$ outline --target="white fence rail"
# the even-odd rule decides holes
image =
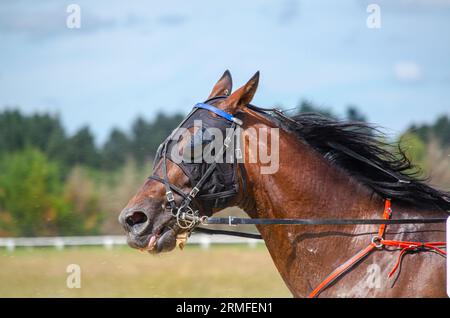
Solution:
[[[17,247],[54,247],[58,249],[63,249],[67,246],[103,246],[108,249],[121,245],[126,245],[126,240],[125,236],[68,236],[64,237],[12,237],[0,238],[0,248],[5,248],[10,251],[12,251]],[[252,239],[226,236],[224,235],[215,235],[211,236],[203,234],[194,234],[188,239],[188,244],[194,244],[199,245],[203,248],[207,249],[213,244],[246,244],[253,248],[262,241]]]

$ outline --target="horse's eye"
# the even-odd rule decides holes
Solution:
[[[191,138],[190,142],[188,142],[184,148],[183,153],[183,159],[187,162],[191,162],[202,157],[204,147],[209,144],[213,141],[213,137],[209,131],[205,128],[201,128],[203,129],[197,131]]]

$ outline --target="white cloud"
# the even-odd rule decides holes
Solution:
[[[422,79],[422,71],[419,65],[416,63],[412,61],[400,61],[395,64],[393,68],[395,77],[400,81],[405,82],[416,82]]]

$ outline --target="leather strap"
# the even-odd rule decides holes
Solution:
[[[417,218],[405,219],[295,219],[261,218],[250,218],[226,217],[209,217],[205,223],[206,224],[243,225],[243,224],[250,225],[248,224],[257,225],[364,225],[364,224],[368,225],[407,224],[425,224],[444,223],[448,220],[445,218],[431,218],[421,219]]]
[[[308,298],[314,298],[318,297],[320,293],[335,282],[340,277],[347,272],[363,259],[367,256],[375,249],[376,249],[375,245],[371,243],[367,247],[360,251],[355,255],[337,268],[326,278],[309,294]]]
[[[402,249],[400,253],[397,261],[388,276],[390,278],[398,268],[405,253],[412,251],[417,252],[431,250],[436,252],[441,255],[445,256],[446,252],[441,249],[446,247],[446,242],[429,242],[425,243],[417,242],[400,241],[388,240],[384,240],[384,236],[387,224],[381,224],[377,236],[373,238],[370,244],[337,268],[326,278],[309,294],[308,298],[316,298],[328,287],[337,281],[339,277],[351,270],[354,266],[360,262],[375,250],[378,249],[382,250],[386,246],[390,246],[397,247]],[[383,219],[388,220],[391,218],[392,212],[390,199],[386,199],[383,215]]]
[[[214,230],[201,227],[196,227],[193,231],[195,232],[202,233],[210,235],[216,235],[216,234],[220,235],[224,235],[241,237],[255,239],[262,239],[262,236],[259,234],[250,233],[246,232],[241,232],[222,230]]]
[[[206,103],[198,103],[193,107],[205,109],[212,112],[221,117],[227,120],[237,124],[241,126],[242,122],[241,120],[226,112],[216,107]]]

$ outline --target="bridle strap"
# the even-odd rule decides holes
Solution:
[[[184,198],[188,197],[187,196],[183,191],[183,190],[176,186],[172,184],[170,184],[171,190],[172,190]],[[149,179],[152,179],[159,182],[164,184],[164,179],[163,179],[156,175],[151,175],[153,176],[149,176]]]
[[[172,191],[173,185],[170,184],[168,179],[167,170],[167,165],[166,160],[167,160],[166,156],[167,150],[167,143],[165,143],[163,147],[162,160],[162,169],[163,177],[161,180],[163,183],[166,189],[166,195],[167,201],[168,201],[171,208],[171,211],[174,211],[176,207],[175,199]]]
[[[192,209],[191,205],[194,199],[217,168],[217,162],[223,157],[225,150],[229,147],[236,132],[237,125],[241,125],[242,121],[230,114],[208,103],[215,100],[226,98],[228,96],[218,96],[208,100],[203,103],[197,103],[189,114],[164,142],[161,149],[161,161],[162,178],[154,174],[149,178],[164,184],[166,191],[166,198],[172,213],[179,223],[181,217],[185,222],[186,213],[188,213],[190,220],[185,228],[192,231],[199,223],[204,221],[206,217],[200,217],[197,210]],[[200,178],[192,187],[190,192],[186,193],[178,187],[169,182],[167,168],[167,148],[172,136],[188,120],[197,109],[205,109],[223,118],[232,123],[227,129],[227,133],[223,144],[219,151],[214,155],[214,160],[207,168]],[[236,183],[233,189],[223,191],[215,193],[203,194],[199,198],[206,200],[216,199],[215,207],[220,199],[227,198],[238,194]],[[183,199],[179,207],[177,204],[173,192],[181,195]],[[237,173],[237,167],[232,174],[234,179]],[[244,176],[241,175],[242,183],[245,183]],[[234,155],[234,164],[238,163]]]
[[[223,154],[226,148],[228,147],[227,140],[231,140],[230,138],[234,135],[236,127],[236,122],[235,124],[234,120],[230,128],[231,133],[226,136],[224,144],[215,156],[215,160],[210,165],[202,176],[199,180],[194,186],[182,204],[185,207],[189,206],[191,202],[202,188],[205,183],[215,170],[217,165],[217,160],[221,157],[223,157]],[[219,194],[214,194],[217,195]]]
[[[239,125],[242,125],[242,121],[241,120],[226,112],[205,102],[206,103],[198,103],[193,107],[198,108],[200,108],[205,109],[216,114],[217,115],[231,122],[235,123]]]
[[[262,236],[259,234],[243,232],[234,231],[222,230],[217,230],[209,229],[202,227],[196,227],[193,232],[201,233],[209,235],[224,235],[231,236],[248,238],[253,239],[262,239]]]

